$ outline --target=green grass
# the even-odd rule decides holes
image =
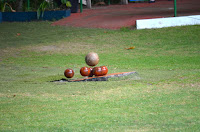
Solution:
[[[50,26],[51,22],[32,22],[28,23],[0,23],[0,67],[0,130],[5,131],[96,131],[190,131],[200,131],[200,82],[199,84],[200,76],[200,26],[189,26],[147,30],[127,30],[129,29],[117,30],[93,29]],[[85,55],[92,51],[97,52],[100,57],[100,61],[99,66],[104,65],[108,66],[109,73],[119,72],[136,71],[139,73],[132,78],[114,79],[104,82],[55,83],[49,81],[64,78],[63,72],[67,68],[72,68],[75,72],[74,78],[82,78],[78,71],[82,66],[86,66],[84,59]],[[137,47],[131,51],[125,49],[133,46]]]

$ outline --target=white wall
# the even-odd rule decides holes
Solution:
[[[191,15],[193,16],[188,16],[174,17],[164,18],[148,19],[136,20],[136,25],[137,29],[148,29],[155,28],[172,27],[176,26],[193,25],[200,25],[200,15]]]
[[[88,5],[87,4],[86,0],[82,0],[82,4],[84,5]],[[80,2],[80,0],[79,0],[79,4]]]

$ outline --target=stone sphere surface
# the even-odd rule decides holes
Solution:
[[[102,71],[102,75],[106,75],[108,72],[108,68],[105,66],[101,66]]]
[[[90,68],[86,67],[82,67],[80,70],[80,74],[83,76],[89,76],[91,71],[90,72]]]
[[[99,62],[99,57],[97,53],[91,52],[87,54],[85,58],[85,61],[87,65],[92,66],[96,66]]]
[[[70,78],[72,78],[74,75],[74,71],[71,69],[66,69],[64,72],[65,77]]]
[[[90,73],[89,77],[92,77],[93,75],[93,69],[94,68],[90,67]]]
[[[93,70],[93,74],[96,76],[102,76],[102,68],[100,67],[94,67]]]

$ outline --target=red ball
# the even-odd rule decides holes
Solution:
[[[71,69],[66,69],[64,72],[65,77],[70,78],[72,78],[74,75],[74,71]]]
[[[90,68],[86,67],[82,67],[80,70],[80,74],[83,76],[89,76],[90,74]]]
[[[105,66],[101,66],[102,71],[102,75],[106,75],[108,72],[108,68]]]
[[[93,72],[94,75],[97,76],[102,76],[102,71],[101,67],[94,67]]]
[[[89,78],[90,77],[94,76],[93,75],[93,68],[92,67],[89,68],[90,70]]]

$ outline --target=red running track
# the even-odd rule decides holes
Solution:
[[[119,29],[123,27],[128,27],[135,26],[136,24],[136,20],[141,19],[158,18],[169,17],[173,17],[174,13],[174,5],[173,0],[172,1],[164,0],[156,0],[156,2],[154,3],[147,3],[149,2],[141,3],[130,3],[127,5],[120,5],[100,6],[96,6],[91,9],[85,9],[84,8],[83,13],[72,13],[70,17],[65,18],[55,22],[51,25],[57,25],[66,26],[77,27],[94,28],[115,29]],[[200,0],[177,0],[177,16],[198,15],[200,15]]]

